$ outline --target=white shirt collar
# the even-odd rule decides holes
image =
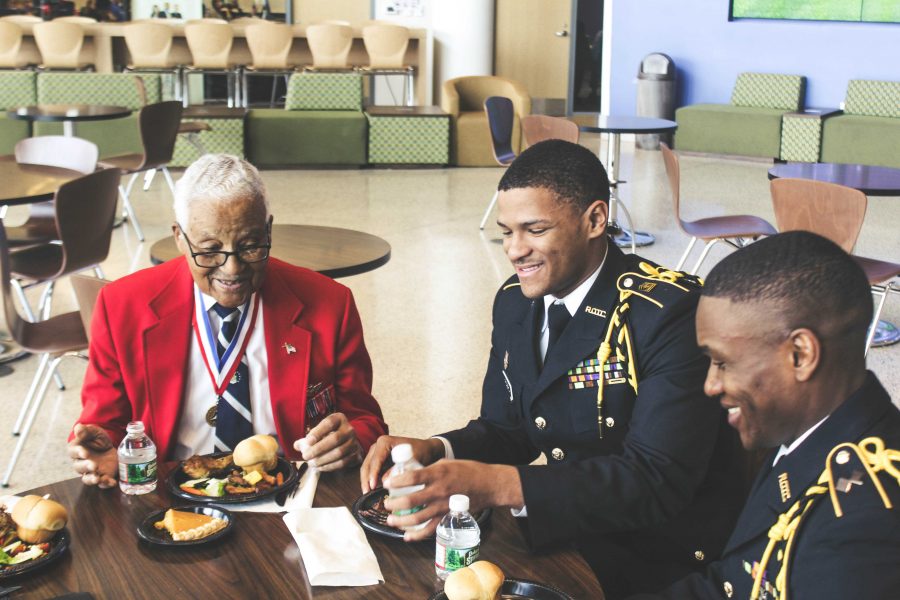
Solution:
[[[206,294],[200,290],[196,283],[194,285],[195,290],[200,293],[199,294],[202,299],[205,311],[209,313],[217,302],[215,298]],[[238,308],[242,314],[247,304],[246,303],[239,306]],[[250,297],[252,301],[252,299],[256,292]],[[214,315],[218,313],[213,312]]]
[[[608,246],[607,251],[600,265],[590,276],[571,292],[561,299],[551,294],[543,296],[544,306],[544,317],[541,332],[546,331],[549,326],[547,316],[548,309],[551,304],[560,302],[564,303],[570,315],[574,316],[583,302],[586,296],[596,281],[605,263],[605,260],[608,254]]]
[[[829,415],[825,415],[827,416],[815,424],[788,446],[782,445],[779,449],[773,461],[773,468],[781,458],[788,455],[801,445],[819,426],[826,421]]]

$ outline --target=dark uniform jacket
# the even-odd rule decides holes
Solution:
[[[657,596],[640,596],[646,598],[692,599],[750,598],[755,576],[762,569],[759,599],[779,599],[786,590],[788,598],[888,600],[900,596],[900,480],[882,470],[875,475],[894,509],[887,509],[879,491],[870,477],[862,456],[845,441],[860,445],[875,457],[886,458],[886,453],[877,453],[878,445],[861,441],[875,436],[884,442],[884,447],[894,449],[894,474],[900,463],[900,413],[876,377],[869,372],[866,382],[797,448],[772,467],[773,451],[760,473],[721,560],[711,565],[706,576],[693,575]],[[786,527],[772,527],[799,502],[799,509],[790,516],[795,518],[811,499],[812,503],[798,522],[783,580],[778,579],[785,559],[786,540],[778,539],[764,568],[760,567],[771,533]],[[836,505],[843,515],[836,517]],[[793,520],[784,517],[782,525]]]
[[[543,316],[543,299],[531,300],[523,296],[515,276],[502,286],[494,301],[492,347],[484,383],[481,416],[462,429],[442,435],[450,441],[456,458],[519,465],[532,544],[537,548],[575,540],[611,599],[638,590],[659,590],[719,555],[745,498],[737,439],[718,404],[704,396],[702,388],[708,364],[696,345],[694,320],[700,285],[695,279],[661,269],[636,255],[625,255],[611,243],[604,266],[581,306],[539,368],[538,345]],[[526,466],[543,452],[548,456],[548,466]],[[608,338],[609,357],[601,351]]]

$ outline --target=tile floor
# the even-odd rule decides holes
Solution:
[[[393,433],[424,436],[460,426],[477,414],[490,337],[490,308],[496,288],[512,272],[500,246],[496,225],[480,233],[477,225],[502,172],[494,168],[476,169],[368,169],[263,171],[277,222],[315,224],[359,229],[384,237],[393,246],[391,262],[376,271],[340,280],[353,290],[362,317],[367,345],[374,364],[374,390]],[[692,218],[741,212],[759,215],[773,222],[766,172],[771,163],[734,159],[682,156],[683,217]],[[65,437],[80,412],[79,391],[85,364],[75,360],[63,363],[61,371],[68,389],[49,393],[12,480],[11,491],[20,491],[72,476],[65,450]],[[661,155],[657,152],[636,150],[626,143],[622,152],[623,197],[641,229],[656,233],[657,243],[640,251],[647,258],[674,267],[688,240],[674,223]],[[147,193],[136,192],[133,201],[149,242],[140,244],[129,226],[115,230],[110,258],[103,266],[108,278],[117,278],[149,265],[148,253],[152,241],[167,235],[172,221],[171,198],[162,178],[158,176]],[[872,198],[857,250],[865,256],[900,259],[898,198]],[[16,440],[9,433],[36,366],[36,357],[13,363],[15,372],[0,381],[3,391],[0,412],[0,465],[4,472]],[[900,345],[871,351],[868,363],[896,399],[900,399]],[[75,305],[67,282],[59,284],[53,311],[73,310]],[[887,302],[885,317],[900,323],[900,298],[895,296]],[[714,248],[703,273],[728,251]],[[582,143],[595,150],[601,142],[599,136],[585,136]],[[11,223],[25,215],[22,208],[10,213]]]

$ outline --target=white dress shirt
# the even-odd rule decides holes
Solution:
[[[828,415],[811,427],[788,446],[782,445],[779,449],[773,461],[773,468],[781,458],[788,455],[801,445],[814,431],[826,421],[829,415]]]
[[[192,328],[190,340],[189,362],[183,397],[183,404],[177,432],[173,459],[184,460],[194,454],[207,454],[214,452],[214,439],[215,429],[206,422],[206,412],[218,403],[217,396],[207,368],[204,363],[200,346]],[[260,298],[256,323],[247,343],[246,356],[250,380],[249,385],[253,431],[275,436],[276,432],[269,391],[262,299]],[[213,297],[199,292],[209,317],[214,336],[218,335],[222,320],[212,308],[216,301]]]

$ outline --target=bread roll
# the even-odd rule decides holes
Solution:
[[[36,495],[28,495],[18,501],[12,511],[12,519],[16,524],[18,537],[25,543],[33,544],[46,542],[53,538],[67,523],[67,511],[62,505],[52,500],[46,499]]]
[[[459,569],[450,574],[445,583],[444,592],[449,600],[494,600],[499,598],[499,593],[505,577],[500,568],[488,561],[477,561],[470,566]]]
[[[237,444],[233,452],[233,460],[235,464],[246,472],[257,471],[261,474],[265,474],[275,468],[277,461],[278,442],[271,436],[262,434],[258,434],[244,440]]]

